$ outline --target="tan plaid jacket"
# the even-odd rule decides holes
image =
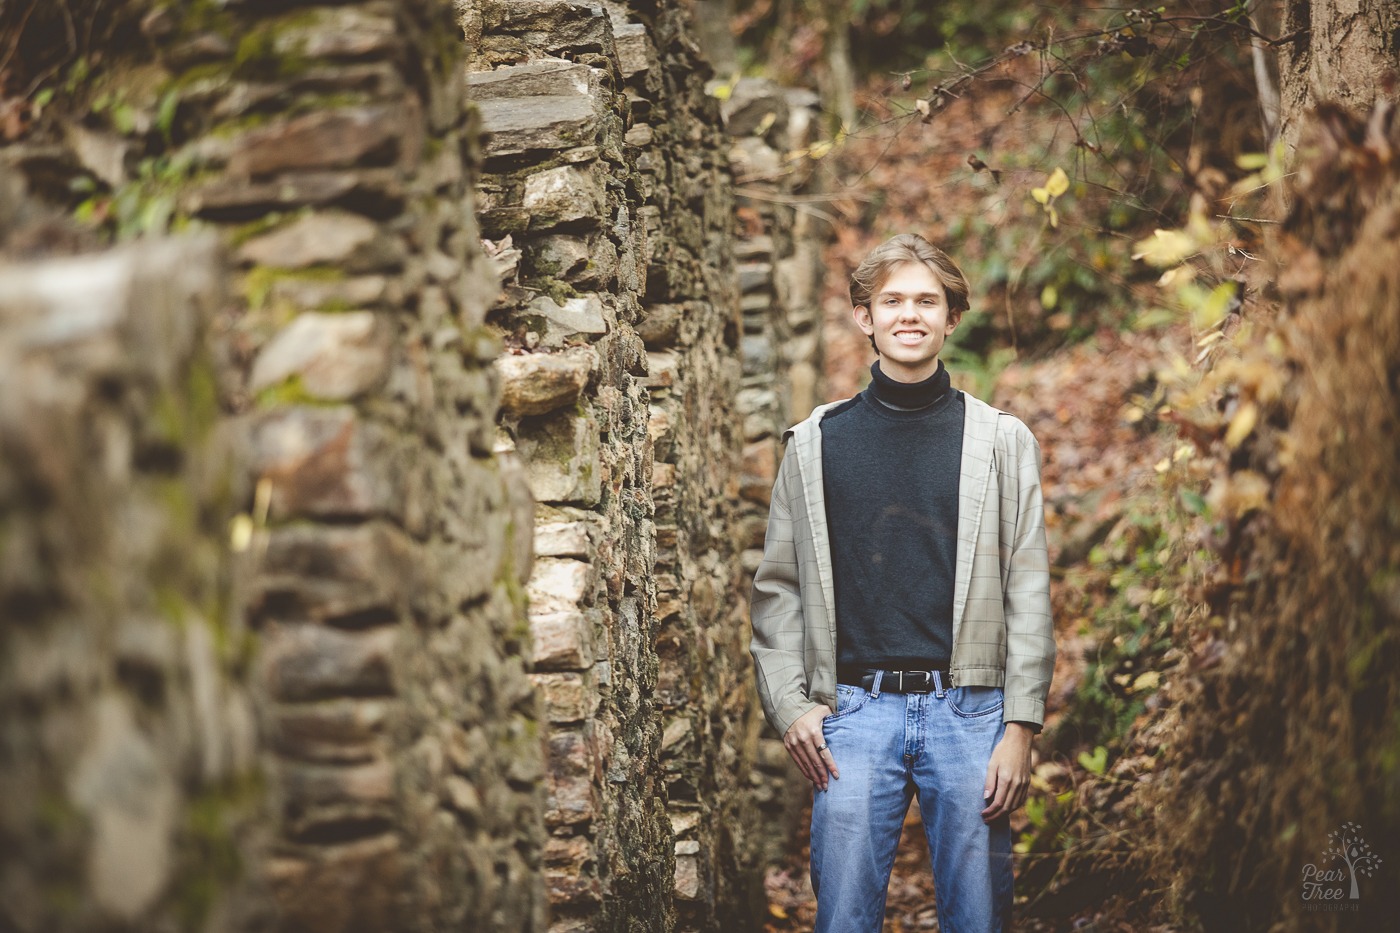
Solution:
[[[1004,686],[1004,721],[1025,721],[1041,727],[1056,654],[1049,594],[1049,572],[1040,477],[1040,447],[1031,432],[1019,419],[967,394],[961,474],[950,677],[952,685]],[[825,412],[845,400],[818,406],[808,418],[784,431],[785,452],[773,487],[763,557],[754,575],[751,598],[752,652],[764,714],[780,734],[818,703],[836,709],[836,626],[833,578],[826,520],[819,423]]]

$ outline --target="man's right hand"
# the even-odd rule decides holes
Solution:
[[[839,773],[830,750],[826,748],[822,727],[823,720],[834,713],[827,705],[819,705],[792,722],[783,739],[786,749],[805,777],[821,790],[827,790],[828,776],[839,779]]]

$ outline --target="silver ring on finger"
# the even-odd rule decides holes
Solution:
[[[824,743],[816,746],[816,750],[820,752],[820,751],[825,750],[829,747]]]

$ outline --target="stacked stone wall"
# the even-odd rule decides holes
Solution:
[[[742,309],[742,375],[735,403],[742,420],[742,467],[739,479],[738,530],[739,614],[746,631],[752,577],[762,556],[771,488],[783,453],[782,432],[826,399],[822,375],[822,246],[833,231],[821,207],[822,192],[812,153],[824,146],[819,101],[810,89],[782,87],[767,79],[743,78],[733,82],[713,81],[724,101],[722,115],[730,139],[728,156],[734,176],[739,238],[736,248]],[[811,788],[793,765],[780,738],[764,720],[756,733],[755,767],[747,773],[759,819],[753,832],[758,863],[778,865],[789,856]]]
[[[35,179],[67,174],[98,192],[88,207],[117,213],[118,235],[155,219],[210,229],[229,252],[231,300],[211,325],[223,419],[239,441],[234,547],[245,567],[225,620],[200,617],[172,635],[190,595],[130,570],[127,580],[94,580],[104,613],[121,616],[124,599],[157,619],[130,626],[156,660],[128,662],[96,609],[52,610],[24,595],[8,599],[6,638],[36,631],[36,645],[15,645],[9,685],[70,636],[75,653],[115,651],[115,685],[80,701],[43,706],[5,686],[11,749],[80,736],[79,712],[97,723],[96,749],[51,766],[65,773],[36,812],[75,821],[65,853],[111,861],[109,813],[90,801],[149,774],[162,794],[156,823],[139,836],[159,856],[181,847],[185,821],[197,821],[208,859],[261,895],[239,898],[265,915],[245,929],[543,929],[547,907],[540,871],[543,842],[543,743],[537,694],[525,671],[529,639],[523,586],[531,570],[529,491],[493,449],[499,342],[483,325],[497,280],[474,224],[475,124],[463,96],[465,45],[448,2],[149,4],[129,11],[148,47],[109,49],[103,72],[53,108],[74,114],[7,152],[5,162]],[[252,704],[235,778],[252,756],[261,848],[228,842],[222,812],[184,784],[189,752],[164,744],[159,716],[146,724],[119,691],[124,671],[139,685],[187,682],[205,704],[209,678],[195,632],[242,625],[248,640],[231,651],[228,717]],[[96,867],[48,876],[69,887],[46,893],[43,880],[7,862],[5,881],[32,910],[19,928],[105,928],[120,918],[142,928],[186,900],[174,872],[123,866],[152,885],[114,906]],[[165,520],[189,539],[191,562],[231,532],[217,523],[195,529],[181,511],[195,509],[169,481],[169,514],[126,509],[121,500],[93,505],[119,538]],[[45,851],[43,816],[6,826],[6,854]],[[51,566],[7,562],[21,594],[45,590],[66,565],[57,557]],[[54,451],[84,487],[86,457],[77,449]],[[149,750],[118,754],[108,746],[144,729]],[[129,413],[134,421],[179,417],[158,407]],[[134,451],[118,445],[107,457],[115,470]],[[61,922],[65,898],[85,923]],[[221,894],[236,881],[194,879]],[[122,390],[97,373],[98,395]],[[17,424],[43,417],[19,404]],[[144,349],[131,341],[116,349],[139,359]],[[178,437],[174,449],[195,449],[193,437]],[[172,686],[160,710],[182,698]],[[71,633],[43,620],[59,615]],[[34,499],[7,502],[22,513]]]
[[[563,853],[552,876],[557,917],[593,922],[714,929],[753,927],[761,914],[760,867],[778,848],[764,832],[787,829],[800,794],[780,761],[756,772],[759,726],[748,653],[747,571],[740,554],[761,540],[779,420],[794,406],[814,403],[818,264],[809,229],[790,206],[766,204],[745,213],[735,199],[731,155],[773,169],[753,184],[780,200],[802,189],[787,163],[792,149],[815,139],[814,98],[762,85],[782,109],[769,117],[755,101],[726,137],[719,95],[682,5],[667,3],[533,2],[464,4],[468,35],[481,37],[470,83],[487,131],[482,223],[492,247],[511,257],[503,298],[491,313],[507,344],[502,445],[519,453],[540,502],[536,542],[541,558],[531,590],[537,644],[556,637],[559,604],[589,607],[570,634],[568,673],[537,672],[554,720],[553,793],[560,799],[586,799],[588,809],[568,824],[556,805],[551,846]],[[568,521],[583,521],[594,549],[547,556]],[[569,594],[544,574],[554,556],[565,562],[581,589]],[[759,824],[753,802],[766,794],[782,816]],[[581,708],[547,699],[560,690],[595,695]],[[777,373],[795,358],[794,379]],[[647,864],[670,875],[639,875]]]
[[[14,390],[0,399],[0,442],[16,453],[0,475],[4,754],[0,926],[47,928],[630,930],[754,930],[763,923],[762,866],[779,858],[804,790],[761,731],[748,654],[747,595],[783,426],[816,398],[816,230],[799,206],[811,186],[787,157],[816,138],[814,100],[765,85],[718,93],[683,4],[669,1],[430,0],[271,4],[130,2],[95,79],[68,81],[33,134],[0,151],[0,168],[56,201],[90,191],[76,213],[111,237],[152,242],[84,258],[73,288],[114,262],[135,285],[99,299],[37,289],[50,264],[0,272],[0,316],[0,349]],[[136,838],[149,861],[122,861],[113,828],[153,813]],[[89,319],[71,308],[90,298],[103,325],[75,342],[42,336]],[[200,227],[204,239],[150,239]],[[48,447],[36,424],[61,427]]]
[[[107,253],[0,266],[0,687],[0,925],[8,929],[107,929],[117,925],[195,927],[214,911],[256,921],[257,908],[233,895],[239,851],[256,847],[263,820],[254,701],[246,673],[252,639],[232,595],[233,562],[225,545],[240,484],[227,433],[220,430],[214,367],[205,339],[229,283],[215,242],[208,239],[140,246]]]
[[[744,828],[750,823],[743,783],[751,761],[754,709],[742,622],[735,614],[735,512],[740,445],[737,412],[739,318],[733,258],[733,206],[717,103],[703,92],[707,73],[680,11],[670,4],[605,5],[543,1],[467,6],[467,33],[481,36],[470,84],[487,132],[482,221],[485,236],[514,262],[490,319],[504,335],[502,444],[519,454],[537,500],[536,572],[529,589],[536,644],[560,647],[535,656],[536,677],[551,717],[550,877],[557,929],[711,929],[752,927],[762,905]]]

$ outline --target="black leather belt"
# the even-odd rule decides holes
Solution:
[[[934,670],[884,670],[880,683],[880,691],[896,693],[927,693],[935,690]],[[843,667],[838,667],[838,682],[860,687],[867,690],[873,690],[877,669]],[[949,671],[945,669],[938,669],[939,681],[945,690],[951,687]]]

